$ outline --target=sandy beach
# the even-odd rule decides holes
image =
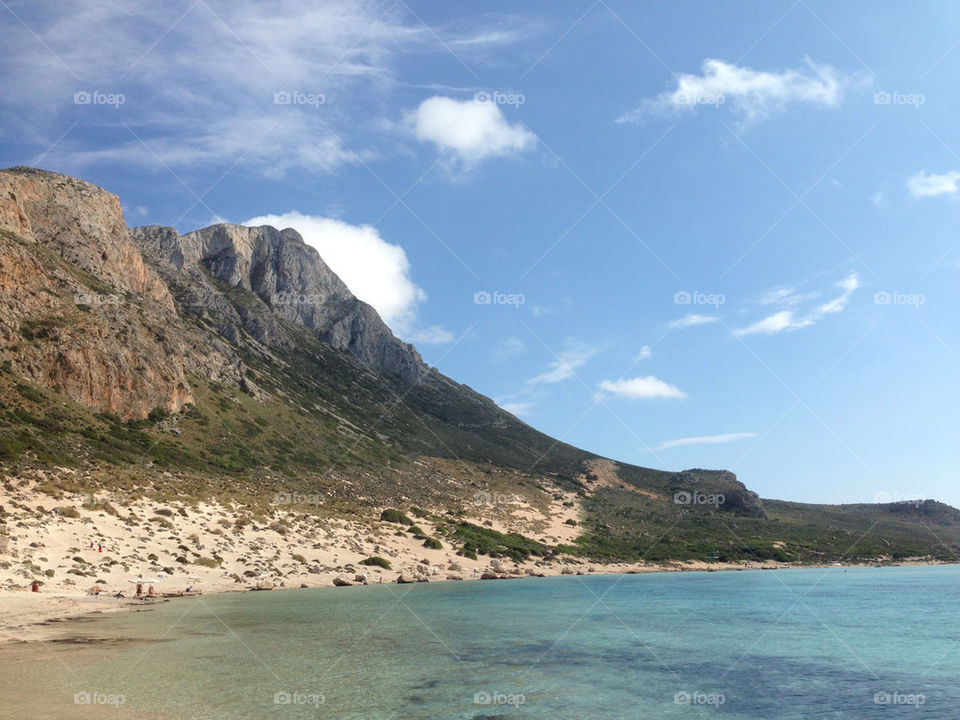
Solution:
[[[774,562],[715,563],[699,562],[600,564],[568,556],[555,559],[532,558],[523,563],[480,556],[475,561],[458,555],[453,547],[427,548],[402,525],[380,521],[317,516],[281,504],[256,519],[245,514],[243,509],[213,502],[160,502],[141,497],[133,500],[106,492],[56,498],[37,489],[42,478],[20,479],[14,491],[4,493],[5,534],[0,534],[0,642],[35,641],[48,637],[59,621],[95,614],[116,612],[184,593],[213,593],[404,582],[447,582],[539,576],[789,568]],[[549,544],[571,542],[579,531],[567,522],[580,512],[573,496],[559,493],[552,506],[542,511],[521,503],[476,507],[476,516],[466,518],[504,532],[521,532]],[[418,528],[431,537],[435,527],[428,518],[415,518]],[[385,558],[391,568],[364,565],[360,562],[369,557]],[[157,598],[134,598],[139,578],[145,594],[152,588]],[[31,591],[36,580],[39,592]]]

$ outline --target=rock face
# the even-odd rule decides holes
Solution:
[[[259,391],[246,380],[238,345],[256,345],[258,353],[271,348],[294,349],[302,346],[301,332],[310,334],[315,341],[347,353],[369,369],[415,383],[430,371],[412,346],[398,340],[370,306],[358,300],[296,231],[220,224],[182,236],[172,228],[154,226],[128,230],[117,197],[89,183],[63,175],[27,168],[0,170],[0,362],[9,361],[13,370],[37,383],[56,388],[86,406],[126,418],[142,419],[156,407],[175,412],[194,400],[187,375],[241,385],[255,394]]]
[[[169,330],[176,317],[173,299],[161,279],[145,264],[124,223],[118,198],[88,183],[64,176],[25,168],[0,171],[0,360],[9,361],[13,369],[39,384],[57,387],[74,399],[96,409],[128,417],[142,417],[158,406],[175,412],[193,397],[185,378],[183,341]]]
[[[673,486],[674,497],[680,499],[690,499],[692,507],[700,509],[712,507],[711,503],[716,502],[740,514],[761,518],[767,518],[766,510],[758,494],[747,489],[745,485],[738,480],[735,474],[729,471],[690,469],[678,473]]]
[[[284,346],[285,338],[280,319],[314,330],[321,341],[334,349],[348,352],[368,368],[415,382],[427,369],[414,347],[397,339],[372,307],[356,298],[313,248],[305,244],[301,236],[293,229],[278,230],[268,225],[254,228],[228,224],[219,224],[181,236],[171,227],[150,226],[133,229],[134,240],[170,282],[183,284],[189,277],[190,305],[204,308],[215,318],[222,333],[231,338],[239,338],[241,328],[259,342],[272,346]],[[202,288],[209,277],[230,287],[246,289],[260,301],[233,312],[216,304],[216,287]]]
[[[131,240],[129,231],[123,219],[120,202],[116,196],[87,182],[67,176],[28,168],[19,167],[0,172],[0,230],[6,230],[28,242],[37,242],[117,291],[137,294],[171,313],[174,309],[173,300],[163,282],[146,266],[140,253]]]

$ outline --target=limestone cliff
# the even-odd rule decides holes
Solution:
[[[257,394],[238,352],[242,345],[262,355],[274,349],[296,349],[299,331],[311,332],[319,342],[347,353],[368,369],[415,383],[430,372],[414,348],[396,339],[372,307],[356,298],[313,249],[294,231],[220,224],[182,236],[166,227],[127,228],[117,196],[81,180],[28,167],[0,171],[0,361],[37,383],[56,388],[89,407],[128,418],[143,418],[157,406],[173,412],[193,401],[188,375],[231,383]]]
[[[96,409],[128,417],[142,417],[156,406],[175,411],[193,399],[183,369],[184,342],[169,329],[176,318],[173,301],[164,283],[145,263],[129,235],[117,197],[88,183],[61,175],[25,168],[0,171],[0,321],[0,359],[10,362],[14,370],[38,383],[59,388],[70,397]]]
[[[183,286],[186,304],[204,309],[225,336],[238,339],[241,327],[259,342],[271,346],[285,346],[286,339],[280,319],[314,330],[324,344],[349,353],[366,366],[376,371],[398,376],[410,382],[418,380],[427,370],[415,348],[397,339],[372,307],[356,298],[313,248],[307,245],[296,231],[288,228],[281,231],[269,226],[252,228],[230,224],[219,224],[180,236],[173,228],[154,226],[135,228],[132,235],[148,259],[172,285]],[[249,291],[261,302],[231,309],[216,300],[221,294],[211,280]]]

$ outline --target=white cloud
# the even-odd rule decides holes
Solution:
[[[438,325],[427,327],[408,334],[405,339],[415,344],[432,344],[437,345],[448,344],[456,340],[456,335],[452,332]]]
[[[928,174],[921,171],[912,176],[907,183],[907,187],[911,195],[915,197],[933,197],[943,195],[956,195],[960,190],[960,171],[952,171],[940,174],[932,173]]]
[[[653,112],[668,110],[676,111],[691,110],[701,105],[729,106],[749,123],[760,120],[792,103],[804,103],[824,107],[834,107],[840,104],[846,86],[852,81],[852,77],[842,75],[829,65],[818,65],[808,60],[805,67],[777,72],[759,71],[713,59],[706,59],[702,66],[702,74],[678,74],[674,77],[677,86],[649,100],[619,118],[617,122],[636,122]]]
[[[840,295],[808,312],[805,316],[798,316],[794,310],[783,310],[768,316],[748,326],[733,330],[735,336],[740,337],[755,334],[775,334],[787,331],[792,331],[812,326],[824,316],[841,312],[845,309],[851,296],[861,285],[858,274],[854,272],[833,285],[842,291]],[[818,296],[817,292],[804,295],[794,295],[792,288],[783,288],[790,291],[785,294],[778,290],[766,296],[773,298],[772,302],[784,302],[794,304],[793,299],[805,300]]]
[[[773,334],[785,331],[791,331],[814,324],[809,320],[796,320],[795,315],[793,311],[780,311],[746,327],[737,329],[733,331],[734,335],[739,337],[754,334]]]
[[[704,444],[720,444],[732,442],[753,437],[756,437],[757,433],[747,432],[739,432],[708,436],[702,436],[688,437],[665,441],[658,445],[654,450],[664,450],[682,446]]]
[[[859,276],[855,273],[851,273],[848,277],[836,283],[834,286],[842,290],[841,294],[828,302],[821,305],[817,311],[819,315],[831,314],[840,312],[845,309],[848,302],[854,291],[860,287]]]
[[[410,264],[403,248],[387,242],[381,238],[377,229],[367,225],[357,226],[335,219],[292,211],[281,215],[266,215],[252,218],[242,224],[249,226],[271,225],[280,229],[292,227],[302,235],[306,243],[317,249],[323,259],[357,297],[373,306],[389,326],[401,335],[408,333],[413,326],[419,304],[427,299],[426,293],[414,283],[410,276]],[[426,332],[441,330],[433,327]],[[435,340],[441,336],[437,333],[433,334]]]
[[[629,379],[620,379],[615,381],[605,380],[597,384],[600,391],[628,398],[635,399],[666,398],[685,398],[686,394],[674,386],[653,376],[648,376]]]
[[[638,363],[652,357],[652,349],[648,346],[643,346],[633,362]]]
[[[781,287],[768,290],[761,296],[758,302],[764,305],[777,303],[793,295],[794,291],[793,287]]]
[[[556,359],[549,364],[545,372],[529,380],[528,384],[549,383],[557,383],[575,376],[576,370],[583,366],[597,353],[597,349],[579,342],[569,341],[566,349],[557,355]]]
[[[718,322],[719,318],[715,316],[710,316],[690,313],[680,318],[668,322],[667,327],[671,329],[683,329],[696,326]]]
[[[508,123],[499,106],[491,102],[478,102],[472,99],[461,101],[446,97],[435,96],[423,101],[410,117],[411,126],[418,140],[435,144],[442,151],[451,151],[468,166],[488,158],[517,154],[534,146],[537,137],[518,123],[512,124]]]

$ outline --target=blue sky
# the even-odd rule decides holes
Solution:
[[[427,361],[553,436],[616,459],[662,468],[727,467],[763,496],[807,501],[858,502],[935,497],[960,507],[958,420],[960,217],[960,18],[950,4],[877,2],[665,3],[324,3],[112,2],[4,2],[0,8],[0,153],[3,166],[27,164],[81,176],[120,195],[129,225],[164,224],[186,231],[222,220],[296,226],[359,296],[375,305],[398,334],[416,343]]]

